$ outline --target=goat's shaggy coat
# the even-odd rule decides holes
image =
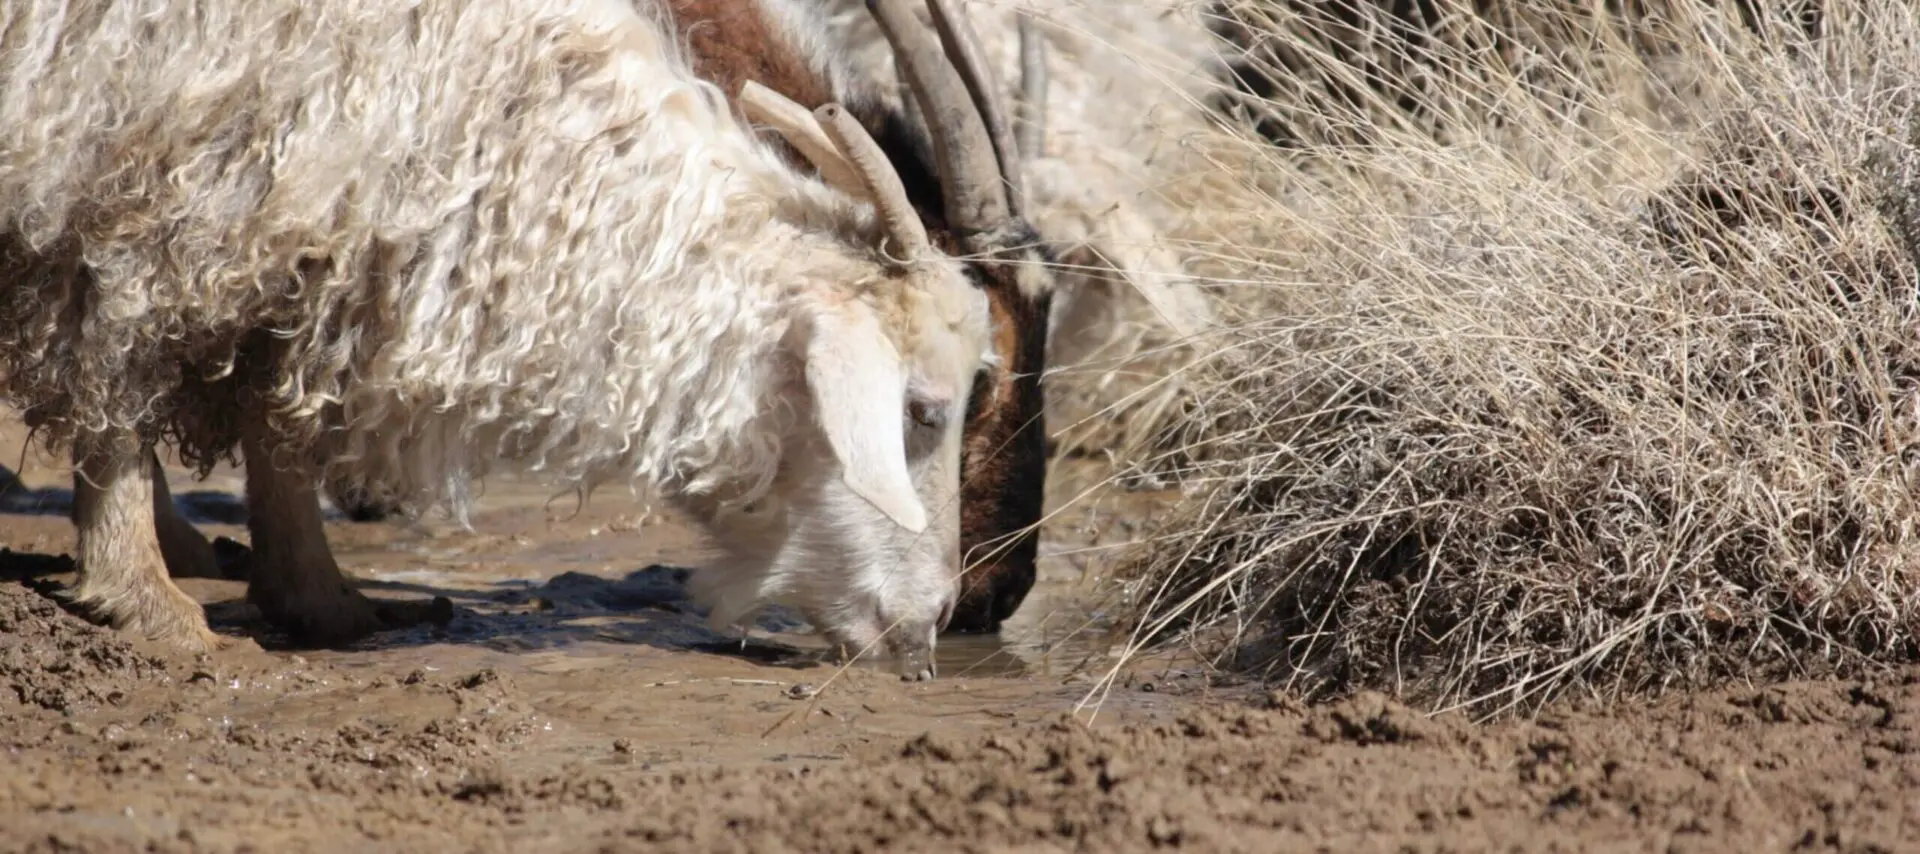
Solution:
[[[950,260],[923,257],[903,274],[880,253],[881,227],[869,207],[797,173],[738,123],[717,90],[688,72],[649,4],[615,0],[217,2],[25,0],[0,9],[0,356],[5,395],[83,460],[108,457],[106,476],[139,479],[127,450],[168,434],[188,458],[208,465],[246,439],[250,484],[271,461],[358,483],[407,502],[463,501],[462,485],[499,457],[580,486],[619,480],[692,503],[705,518],[804,515],[800,503],[836,504],[807,484],[780,484],[843,446],[809,431],[815,422],[850,416],[804,394],[824,369],[814,350],[847,341],[879,349],[833,356],[848,371],[939,363],[954,375],[892,377],[935,408],[915,415],[937,429],[950,405],[956,422],[986,338],[984,307]],[[778,579],[734,577],[722,609],[732,614],[781,591]],[[883,451],[905,419],[894,402],[891,419],[863,424]],[[138,622],[116,591],[93,595],[117,622]],[[952,523],[938,522],[914,553],[934,553]],[[836,538],[824,522],[799,551]],[[289,501],[313,504],[309,479]]]
[[[322,5],[232,4],[201,16],[164,3],[12,4],[0,107],[0,219],[9,232],[8,289],[0,303],[10,391],[60,399],[66,410],[48,424],[61,432],[164,422],[176,414],[166,391],[185,378],[211,379],[250,345],[271,361],[277,425],[305,444],[319,439],[323,413],[335,410],[356,428],[341,437],[353,453],[334,458],[385,472],[384,487],[437,496],[487,456],[463,451],[473,441],[574,479],[631,472],[655,483],[745,481],[763,489],[779,448],[755,401],[781,324],[779,290],[735,287],[794,255],[766,247],[821,239],[800,228],[760,230],[768,220],[825,228],[846,220],[823,187],[809,197],[748,137],[721,133],[712,91],[673,70],[664,45],[621,49],[618,17],[602,15],[599,33],[580,32],[581,3],[489,3],[439,9],[347,0]],[[182,449],[199,460],[232,447],[219,432],[186,430]],[[610,222],[625,223],[626,239],[590,239]]]

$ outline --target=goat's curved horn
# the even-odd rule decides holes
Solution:
[[[893,65],[899,90],[901,106],[908,123],[915,126],[925,126],[923,118],[920,113],[911,82],[906,74],[904,65],[896,61]]]
[[[965,81],[942,52],[934,37],[922,27],[906,6],[906,0],[867,0],[867,7],[893,49],[897,63],[909,83],[933,142],[945,193],[948,224],[962,233],[987,231],[1005,223],[1011,212],[990,134],[967,91]]]
[[[1015,216],[1024,215],[1025,190],[1024,185],[1025,174],[1015,142],[1000,80],[989,61],[975,31],[962,10],[954,5],[955,0],[925,0],[947,56],[960,76],[988,132],[1007,190],[1008,202]]]
[[[1046,125],[1045,113],[1049,82],[1046,64],[1046,47],[1035,26],[1031,13],[1024,9],[1017,12],[1017,26],[1021,70],[1020,96],[1016,103],[1015,129],[1017,149],[1022,160],[1038,159],[1043,155]]]
[[[887,229],[899,244],[903,260],[911,261],[925,254],[931,245],[928,231],[911,203],[899,176],[884,152],[857,120],[841,104],[829,103],[816,110],[813,115],[863,182],[866,194],[873,202]]]
[[[790,99],[755,81],[750,80],[743,83],[737,100],[750,120],[771,127],[812,163],[829,185],[856,197],[868,197],[869,189],[856,167],[823,128],[813,113]]]

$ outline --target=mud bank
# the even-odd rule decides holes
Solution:
[[[745,662],[667,685],[639,661],[556,672],[535,665],[512,677],[488,666],[386,673],[245,648],[192,660],[173,660],[74,619],[35,591],[0,584],[0,734],[0,849],[35,851],[413,850],[418,851],[643,850],[690,851],[1120,851],[1170,847],[1214,851],[1670,850],[1675,851],[1908,850],[1920,821],[1920,671],[1872,683],[1810,682],[1687,697],[1609,713],[1567,710],[1529,722],[1483,727],[1421,716],[1373,695],[1315,709],[1202,695],[1184,680],[1134,686],[1091,726],[1064,713],[1073,695],[1029,677],[965,677],[922,689],[869,670],[851,670],[811,701],[792,688],[805,676]]]
[[[643,522],[621,501],[598,498],[584,508],[503,486],[485,498],[472,532],[400,523],[328,523],[343,564],[372,596],[448,596],[454,620],[339,651],[290,651],[243,601],[242,581],[183,580],[234,648],[193,658],[149,647],[71,616],[50,597],[71,572],[61,470],[29,469],[0,513],[0,663],[0,851],[1124,851],[1170,848],[1209,851],[1902,851],[1920,835],[1920,669],[1865,682],[1816,681],[1688,696],[1623,708],[1561,709],[1535,720],[1487,726],[1424,717],[1377,696],[1314,709],[1222,685],[1159,661],[1135,664],[1092,719],[1073,710],[1110,662],[1074,592],[1127,525],[1096,510],[1055,527],[1037,596],[1000,637],[943,641],[940,680],[907,685],[878,668],[835,668],[776,614],[745,642],[707,630],[680,591],[678,566],[698,565],[702,544],[670,521]],[[176,495],[210,533],[245,539],[232,472],[197,485],[175,472]]]

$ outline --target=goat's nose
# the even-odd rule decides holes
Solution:
[[[929,681],[935,678],[937,672],[932,645],[913,644],[896,651],[896,666],[898,674],[903,681],[916,682]]]

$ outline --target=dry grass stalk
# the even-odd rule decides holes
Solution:
[[[1819,42],[1783,25],[1758,38],[1727,11],[1675,0],[1634,21],[1511,3],[1540,25],[1506,38],[1504,53],[1468,50],[1493,39],[1464,7],[1431,50],[1416,112],[1386,102],[1321,123],[1364,128],[1282,150],[1254,140],[1236,153],[1237,203],[1264,198],[1262,210],[1238,210],[1206,252],[1236,314],[1188,383],[1198,411],[1185,436],[1183,480],[1194,505],[1125,567],[1134,647],[1196,642],[1220,663],[1316,694],[1381,687],[1424,702],[1491,712],[1534,705],[1569,689],[1611,696],[1762,674],[1862,668],[1920,653],[1920,550],[1914,510],[1920,449],[1920,125],[1911,91],[1920,74],[1920,20],[1899,0],[1873,0],[1827,11]]]

